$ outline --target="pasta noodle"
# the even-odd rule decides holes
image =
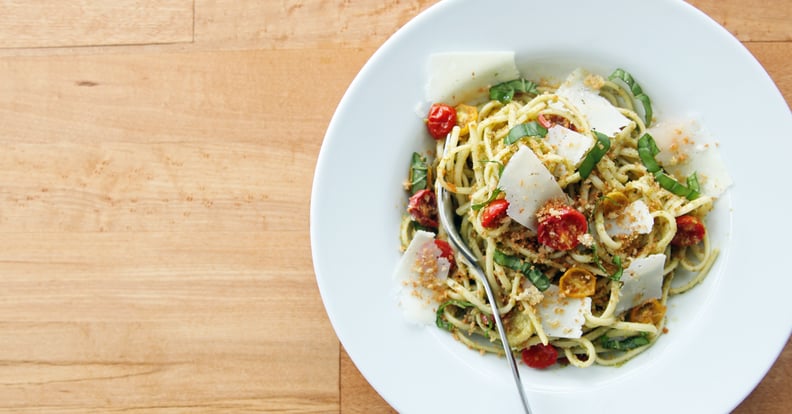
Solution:
[[[442,186],[452,194],[459,231],[478,259],[495,292],[512,349],[517,353],[539,344],[555,348],[559,361],[578,367],[622,364],[652,346],[665,330],[665,313],[670,297],[684,293],[702,281],[718,255],[706,232],[700,242],[678,244],[675,238],[686,229],[679,229],[681,216],[691,217],[701,223],[713,206],[714,198],[705,194],[679,195],[684,177],[668,176],[673,188],[662,185],[664,171],[653,171],[641,141],[648,129],[630,90],[611,80],[591,75],[587,80],[629,123],[607,139],[609,147],[588,173],[583,172],[584,161],[571,161],[560,154],[559,147],[541,136],[541,131],[556,125],[594,139],[598,137],[585,113],[552,85],[539,85],[533,93],[516,94],[508,103],[495,99],[471,106],[476,115],[465,124],[454,126],[445,140],[439,139],[434,151],[437,156],[428,162],[427,187]],[[577,236],[572,249],[554,249],[538,241],[536,231],[507,216],[487,226],[481,224],[488,205],[509,195],[501,188],[504,170],[521,147],[528,147],[555,179],[565,196],[564,203],[584,216],[587,226],[585,233]],[[484,290],[462,262],[457,261],[447,279],[434,289],[443,302],[436,317],[461,342],[484,353],[503,353]],[[622,292],[630,265],[652,257],[663,257],[660,295],[620,310],[630,298]],[[541,308],[558,286],[558,301],[586,300],[579,334],[565,337],[550,334]],[[639,201],[647,207],[650,230],[613,235],[614,220],[625,215],[625,208]],[[405,215],[400,234],[403,247],[407,248],[417,228],[414,215]],[[514,128],[521,125],[540,126],[540,136],[526,135],[513,142],[507,139]],[[573,292],[582,283],[560,281],[573,268],[593,290],[581,295]],[[539,271],[552,286],[542,289],[527,273]],[[683,272],[694,274],[687,281],[672,284],[675,276]],[[442,229],[437,230],[438,239],[446,238]],[[593,284],[585,275],[593,275]]]

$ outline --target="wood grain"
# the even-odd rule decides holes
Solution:
[[[405,23],[437,0],[282,0],[73,0],[0,0],[0,204],[0,413],[186,412],[395,413],[367,383],[338,343],[323,309],[311,264],[308,216],[313,169],[327,124],[346,87],[374,50]],[[788,102],[792,102],[792,12],[789,0],[770,0],[748,6],[744,0],[694,0],[690,1],[741,39],[774,79]],[[788,345],[765,379],[735,413],[788,413],[792,408],[792,345]]]
[[[193,23],[193,0],[81,0],[59,1],[35,0],[3,0],[0,4],[0,48],[49,48],[67,46],[140,44],[188,42],[192,41]]]
[[[279,1],[196,0],[196,22],[195,41],[200,47],[225,48],[267,48],[280,49],[328,47],[377,47],[398,28],[437,0],[349,1],[293,0]]]
[[[0,79],[14,79],[0,84],[0,122],[3,126],[0,185],[0,270],[4,283],[0,320],[0,411],[106,412],[117,409],[167,408],[176,410],[338,412],[339,346],[324,314],[311,267],[307,219],[312,171],[324,127],[353,70],[368,56],[355,51],[273,52],[260,51],[171,54],[94,55],[0,59]],[[303,66],[303,77],[325,77],[327,85],[319,92],[293,83],[293,67]],[[311,100],[318,107],[307,114],[300,104]]]
[[[396,412],[368,383],[357,369],[347,353],[342,347],[340,371],[342,384],[341,389],[340,403],[341,413],[348,414],[395,414]]]
[[[764,0],[759,8],[742,0],[689,0],[688,2],[702,11],[723,26],[741,41],[792,41],[792,2],[788,0]]]

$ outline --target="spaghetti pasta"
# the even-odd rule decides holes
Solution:
[[[464,121],[454,126],[433,149],[438,156],[424,160],[428,179],[422,189],[442,186],[452,194],[459,231],[477,257],[493,287],[513,351],[525,354],[538,347],[553,347],[559,361],[578,367],[619,365],[652,346],[665,330],[665,314],[669,298],[693,288],[704,278],[718,255],[703,224],[715,198],[699,192],[696,176],[674,177],[653,160],[657,148],[647,130],[647,122],[652,122],[648,98],[640,89],[640,99],[621,84],[623,70],[611,79],[577,73],[576,90],[570,91],[569,80],[560,86],[541,84],[530,90],[513,92],[505,99],[466,104]],[[446,279],[432,287],[441,304],[437,308],[437,324],[471,348],[488,353],[502,353],[484,290],[463,263],[455,263]],[[524,193],[514,190],[534,173],[516,159],[537,159],[564,196],[542,199],[543,187],[531,187]],[[435,232],[439,240],[446,238],[441,229],[419,225],[415,216],[436,214],[429,205],[404,216],[399,238],[406,249],[417,230]],[[591,99],[574,91],[592,92],[623,119],[622,125],[609,130],[588,105]],[[671,284],[676,274],[685,271],[695,275],[679,286]],[[533,202],[538,208],[520,216]],[[643,119],[636,101],[644,104]],[[679,224],[680,217],[689,217],[691,221]]]

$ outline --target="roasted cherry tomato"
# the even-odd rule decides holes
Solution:
[[[702,221],[697,217],[689,215],[684,215],[676,218],[677,232],[671,242],[672,245],[682,247],[689,246],[697,244],[703,240],[706,233],[705,227]]]
[[[446,240],[435,239],[434,243],[438,248],[441,252],[440,257],[445,258],[450,264],[451,270],[453,270],[455,266],[455,259],[453,250],[448,242],[444,241]]]
[[[554,125],[544,114],[539,114],[537,120],[539,124],[545,128],[549,129],[550,128]]]
[[[550,344],[546,345],[539,343],[523,350],[521,355],[524,363],[530,367],[541,369],[546,368],[552,365],[557,361],[558,355],[558,351]]]
[[[506,215],[509,204],[506,199],[496,199],[488,204],[480,213],[480,220],[482,227],[489,228],[494,228],[499,226],[502,220]]]
[[[538,224],[537,229],[537,238],[539,242],[554,249],[564,251],[574,249],[579,243],[579,237],[585,234],[588,228],[585,216],[577,210],[558,201],[550,201],[540,209],[537,215]]]
[[[453,128],[457,122],[457,117],[456,110],[452,107],[448,105],[439,103],[435,103],[430,108],[426,122],[427,127],[430,134],[433,138],[438,140],[444,138]]]
[[[438,211],[435,193],[428,189],[424,189],[417,192],[409,198],[407,211],[411,215],[412,219],[422,226],[434,228],[438,228]]]
[[[550,114],[539,114],[537,118],[538,123],[545,128],[548,129],[555,125],[560,125],[571,130],[576,131],[578,130],[576,128],[568,119],[558,115]]]
[[[661,322],[665,315],[666,307],[660,303],[658,299],[653,299],[643,304],[635,307],[633,307],[628,314],[629,321],[640,323],[649,323],[654,325],[658,325]]]
[[[591,272],[581,267],[572,267],[565,272],[559,280],[559,290],[564,296],[572,298],[584,298],[594,295],[596,288],[596,276]]]

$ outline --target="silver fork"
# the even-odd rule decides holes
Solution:
[[[515,360],[509,344],[494,294],[493,290],[483,270],[479,265],[475,256],[461,237],[454,223],[452,205],[449,192],[441,185],[436,185],[436,192],[440,222],[447,234],[453,248],[461,254],[468,267],[484,287],[492,310],[493,315],[506,357],[511,367],[512,374],[520,396],[522,404],[527,414],[532,414]],[[448,139],[444,148],[444,153],[447,149]]]

